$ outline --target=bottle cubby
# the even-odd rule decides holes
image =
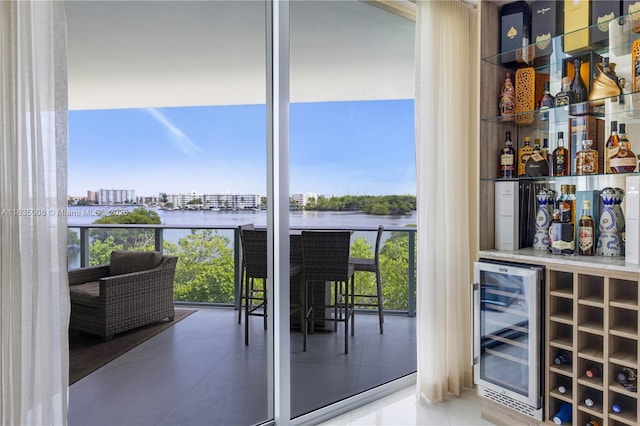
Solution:
[[[610,318],[609,322],[610,322],[609,332],[611,335],[633,339],[637,339],[638,335],[638,312],[639,311],[616,307],[612,307],[609,312]]]
[[[580,284],[578,287],[578,295],[579,303],[586,305],[600,306],[601,308],[604,304],[604,278],[600,276],[596,276],[583,274],[578,274],[578,281]]]
[[[579,385],[578,390],[578,410],[591,414],[591,415],[602,416],[603,412],[603,393],[601,390],[595,389],[589,386]]]
[[[610,305],[613,307],[618,307],[627,309],[638,310],[638,282],[634,281],[614,278],[610,278]]]
[[[610,342],[610,354],[609,358],[610,362],[633,368],[637,368],[637,341],[635,340],[617,336],[610,336],[609,340]]]
[[[578,329],[579,331],[593,334],[604,335],[604,309],[587,305],[580,304],[578,310]]]
[[[549,401],[549,411],[547,417],[548,421],[553,424],[553,419],[560,410],[562,405],[569,404],[573,413],[574,409],[573,404],[562,399],[551,397]],[[572,424],[570,423],[562,423],[565,424]]]
[[[599,425],[603,425],[603,421],[602,414],[598,415],[594,415],[583,411],[579,411],[578,414],[577,418],[577,422],[572,423],[578,425],[586,425],[591,421],[597,421]]]
[[[550,376],[550,392],[551,396],[557,399],[567,402],[571,403],[573,399],[573,388],[571,375],[566,372],[558,373],[560,372],[553,372]]]
[[[562,297],[554,297],[556,296],[550,298],[549,314],[552,321],[566,324],[570,325],[573,324],[573,301],[570,299]]]
[[[567,324],[554,322],[550,324],[550,342],[551,346],[561,349],[572,351],[573,349],[573,326]]]
[[[598,362],[591,359],[583,358],[581,353],[576,366],[575,374],[577,375],[580,386],[587,386],[601,391],[604,389],[603,368],[603,362]],[[596,373],[590,377],[587,375],[587,371],[591,371],[595,369]]]
[[[578,352],[580,357],[601,363],[604,357],[603,346],[603,336],[584,332],[578,334]]]
[[[611,392],[608,409],[608,413],[609,418],[615,420],[624,424],[636,426],[637,424],[637,399],[628,396],[615,392]],[[620,412],[613,411],[615,404],[619,406],[621,410]]]
[[[573,298],[573,274],[568,272],[551,270],[553,271],[549,271],[549,285],[550,295],[557,297]]]
[[[616,380],[617,375],[625,366],[613,363],[609,363],[609,373],[607,377],[609,389],[617,394],[621,394],[633,398],[637,399],[637,392],[633,392],[628,390],[621,384]]]

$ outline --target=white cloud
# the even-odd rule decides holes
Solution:
[[[194,156],[202,150],[179,128],[178,128],[163,114],[155,108],[147,108],[146,111],[169,131],[170,136],[170,140],[174,147],[180,151],[190,156]]]

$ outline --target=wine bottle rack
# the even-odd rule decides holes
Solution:
[[[546,344],[547,374],[545,382],[546,422],[553,425],[552,417],[562,403],[571,403],[573,424],[585,424],[591,420],[598,420],[601,425],[637,425],[639,417],[637,392],[631,392],[616,381],[617,372],[624,367],[638,368],[638,337],[639,321],[638,292],[640,274],[593,268],[587,272],[583,268],[559,267],[555,265],[547,265],[546,307]],[[561,352],[568,354],[569,363],[556,365],[553,359]],[[620,413],[613,412],[613,404],[619,404],[622,409]],[[593,368],[597,373],[591,377],[587,376],[586,372]],[[563,393],[559,391],[560,385],[567,390]]]

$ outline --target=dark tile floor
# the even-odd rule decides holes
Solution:
[[[262,327],[261,318],[251,318],[250,346],[244,346],[244,325],[237,325],[237,312],[230,309],[213,308],[200,310],[71,386],[69,393],[68,425],[251,425],[267,419],[267,372],[266,333]],[[291,377],[292,409],[294,417],[411,373],[416,370],[415,317],[385,315],[385,334],[379,335],[376,315],[359,314],[356,318],[356,335],[350,338],[350,352],[345,356],[342,329],[335,333],[318,333],[309,336],[307,353],[302,351],[301,333],[292,333]]]

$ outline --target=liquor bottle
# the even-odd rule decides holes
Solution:
[[[556,207],[553,212],[549,227],[549,252],[552,252],[553,234],[553,224],[561,222],[560,215],[560,210]],[[570,362],[570,358],[561,354],[554,359],[554,363],[560,365],[558,364],[568,363]]]
[[[524,176],[526,171],[525,170],[525,166],[531,155],[533,151],[533,147],[531,145],[531,138],[528,136],[524,138],[524,146],[518,150],[518,157],[517,176]]]
[[[610,166],[610,159],[612,155],[616,152],[619,146],[619,139],[617,121],[611,121],[611,133],[606,143],[605,148],[605,173],[608,174],[612,173]]]
[[[541,112],[540,116],[540,120],[547,121],[549,117],[549,114],[546,110],[555,106],[555,98],[551,94],[549,90],[549,81],[545,81],[543,93],[538,103],[538,107]]]
[[[590,201],[585,199],[582,204],[582,213],[578,225],[578,240],[579,254],[582,255],[591,256],[595,255],[595,242],[594,221],[591,215],[590,208]]]
[[[531,154],[525,165],[525,176],[533,177],[540,176],[549,176],[549,164],[547,158],[547,152],[540,147],[540,139],[536,137],[534,146]]]
[[[561,194],[558,200],[558,206],[560,214],[560,221],[564,223],[571,223],[575,224],[576,208],[575,185],[562,184],[561,187]]]
[[[574,101],[577,103],[583,102],[588,100],[588,92],[585,84],[582,78],[580,73],[582,62],[582,60],[576,57],[573,62],[574,66],[574,77],[569,89],[573,92],[575,97]]]
[[[505,143],[503,147],[500,151],[499,157],[500,167],[500,178],[510,179],[515,177],[515,159],[516,153],[512,143],[511,136],[511,132],[507,130],[505,139]]]
[[[572,417],[572,406],[568,403],[564,402],[560,404],[557,412],[553,418],[553,422],[558,425],[571,423]]]
[[[575,94],[571,90],[570,85],[571,87],[571,80],[568,76],[562,77],[562,87],[561,91],[555,97],[555,107],[567,106],[571,104],[575,103]]]
[[[637,166],[637,158],[630,148],[630,143],[626,134],[626,127],[623,122],[620,126],[620,134],[618,150],[611,150],[612,154],[609,160],[609,163],[612,173],[627,173],[634,172]]]
[[[576,153],[576,175],[583,175],[598,174],[598,152],[592,148],[593,142],[592,140],[583,140],[582,145],[583,149]]]
[[[571,362],[571,355],[566,352],[560,352],[554,359],[554,364],[559,365],[566,364],[570,364]]]
[[[563,132],[558,132],[557,146],[553,153],[553,176],[568,176],[570,171],[569,164],[569,152],[564,146]]]
[[[597,377],[601,375],[601,371],[599,367],[591,367],[585,371],[585,375],[590,378],[592,378]]]
[[[501,90],[499,100],[499,106],[500,116],[502,117],[502,121],[513,121],[515,112],[515,90],[511,78],[511,72],[505,72],[505,81]]]

